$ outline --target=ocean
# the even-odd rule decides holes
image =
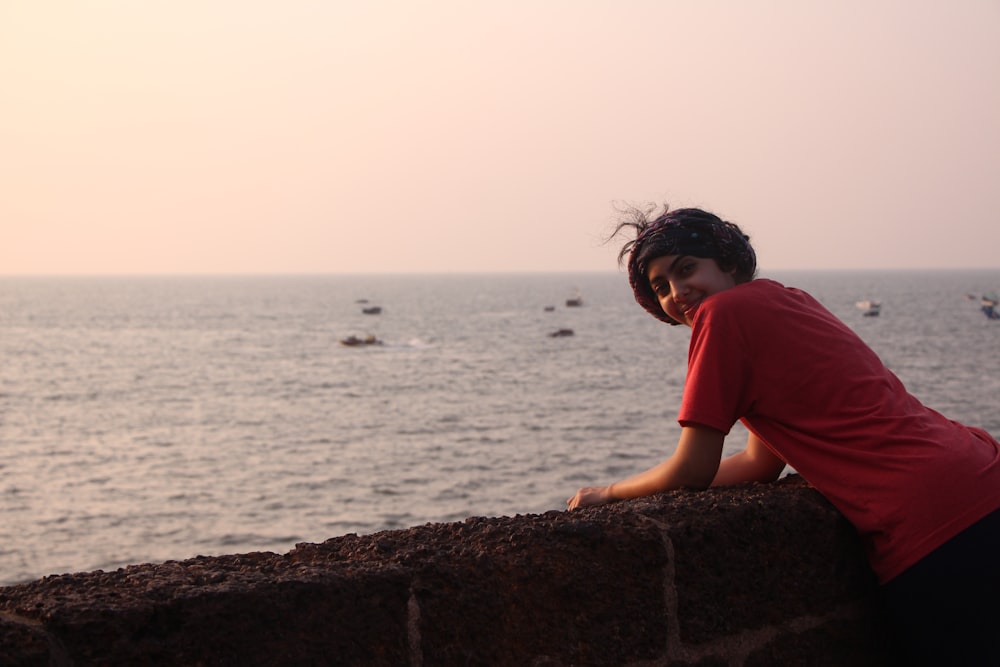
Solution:
[[[671,453],[680,430],[674,420],[684,382],[688,329],[661,325],[635,304],[623,273],[568,274],[81,277],[0,277],[0,586],[55,574],[250,551],[286,552],[300,542],[481,517],[558,511],[581,485],[606,483],[653,465]],[[978,295],[1000,288],[1000,270],[960,271],[773,272],[761,274],[809,291],[861,335],[924,403],[955,419],[1000,434],[999,322],[980,313]],[[883,303],[879,317],[865,317],[855,303],[874,298]],[[377,337],[383,344],[348,347],[338,342],[349,335]],[[746,434],[737,427],[727,442],[727,451],[738,451]],[[578,295],[583,305],[569,308],[565,300]]]

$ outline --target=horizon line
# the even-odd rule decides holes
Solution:
[[[0,278],[97,278],[160,277],[313,277],[336,276],[413,276],[417,275],[436,276],[459,275],[546,275],[627,273],[625,268],[617,269],[576,269],[554,270],[549,269],[473,270],[424,270],[350,271],[231,271],[123,272],[0,272]],[[1000,267],[975,266],[971,267],[891,267],[875,268],[871,267],[777,268],[758,269],[757,278],[768,272],[791,272],[828,273],[864,272],[879,273],[908,272],[959,272],[1000,271]]]

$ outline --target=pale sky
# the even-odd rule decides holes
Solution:
[[[669,202],[673,207],[699,205],[743,226],[755,242],[762,269],[1000,268],[1000,0],[0,0],[0,274],[455,272],[476,271],[615,271],[617,245],[602,245],[618,203]]]

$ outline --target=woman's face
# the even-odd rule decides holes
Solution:
[[[734,269],[730,271],[722,271],[715,259],[681,255],[666,255],[651,261],[647,273],[647,279],[662,308],[666,314],[677,321],[690,326],[694,316],[702,301],[707,297],[735,286]]]

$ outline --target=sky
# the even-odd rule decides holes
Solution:
[[[762,270],[1000,268],[1000,0],[179,0],[0,0],[0,274],[207,274],[616,271],[619,241],[605,242],[620,209],[630,205],[700,206],[740,225],[752,237]]]

